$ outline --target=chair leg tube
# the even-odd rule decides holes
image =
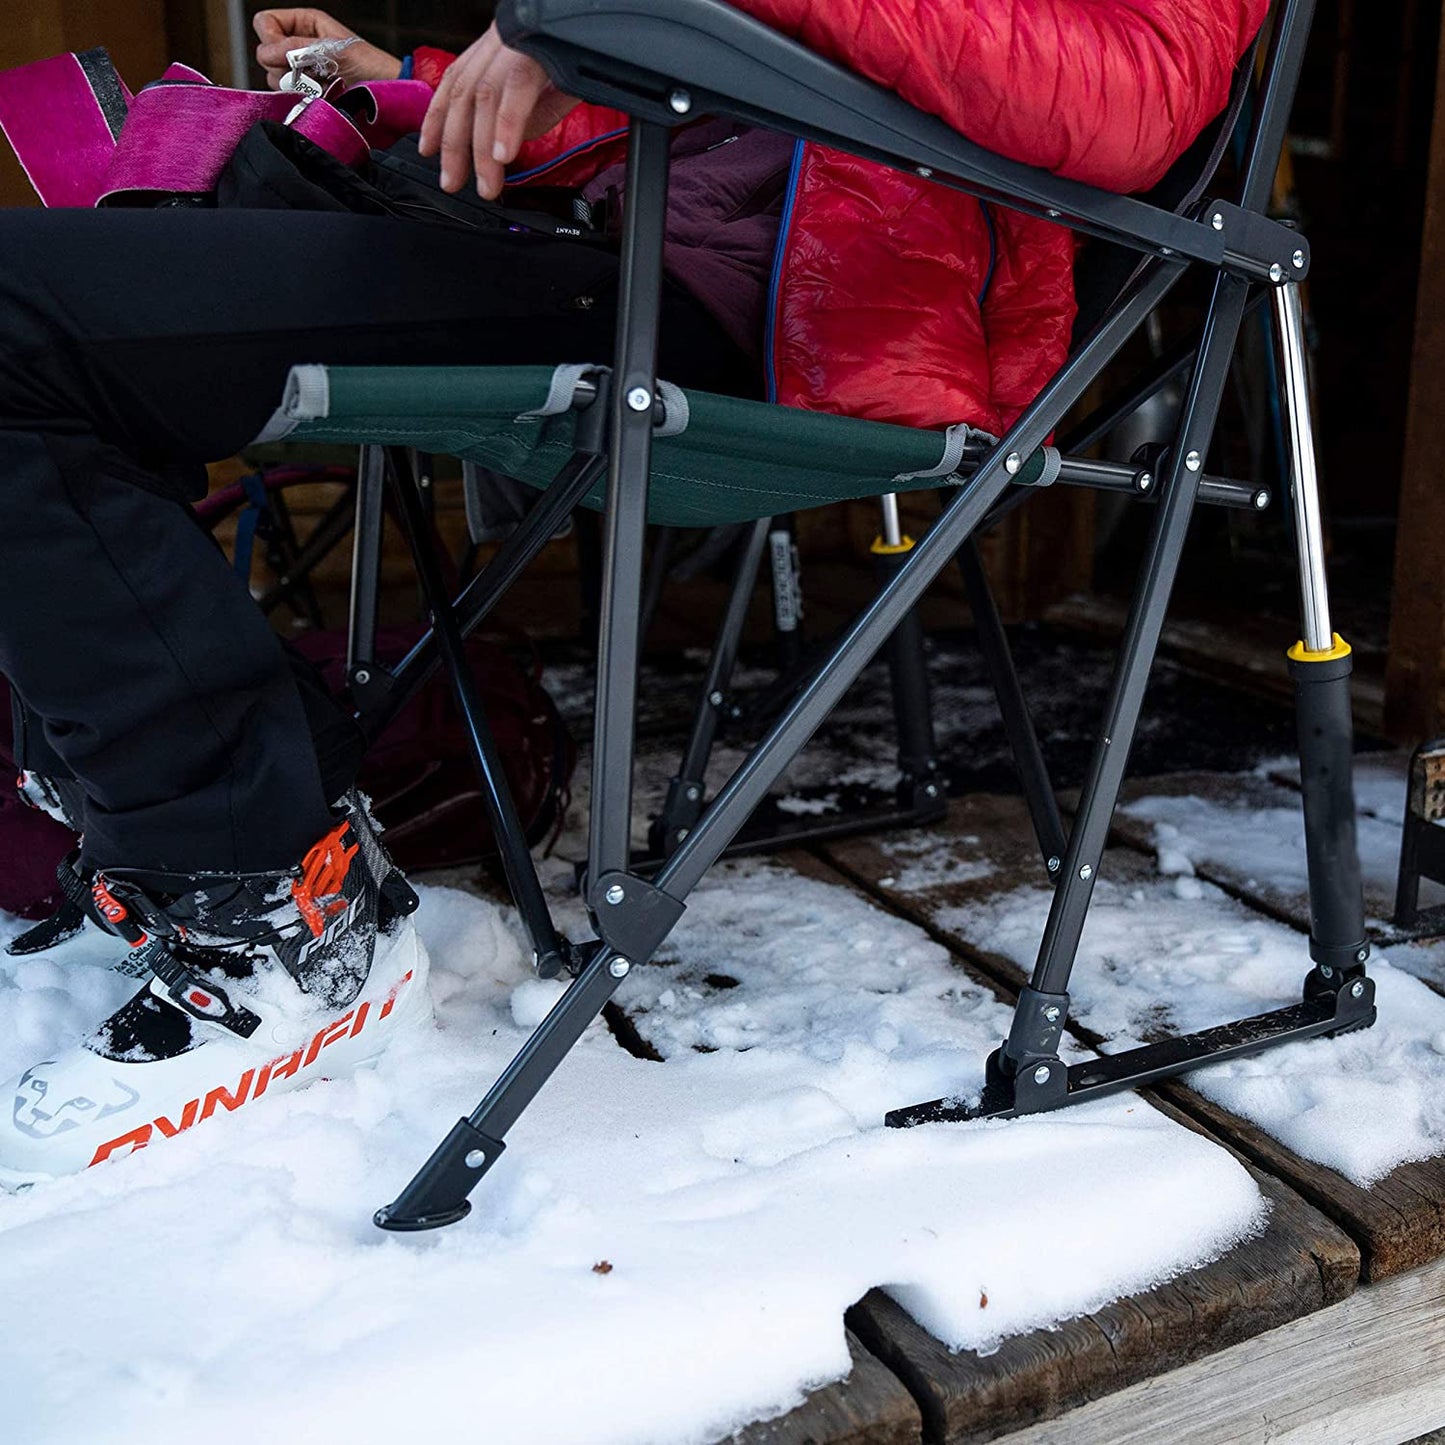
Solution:
[[[483,570],[469,581],[454,603],[456,622],[464,638],[471,635],[551,539],[558,526],[571,514],[605,469],[604,460],[590,453],[578,452],[568,461],[529,512],[520,526],[505,540]],[[416,695],[441,665],[441,654],[434,631],[429,629],[392,671],[386,690],[361,709],[361,722],[371,736],[379,734]]]
[[[676,545],[679,529],[668,527],[657,527],[648,566],[641,611],[641,635],[645,638],[651,629],[666,583]]]
[[[605,874],[626,871],[630,860],[632,778],[645,538],[648,499],[670,136],[665,128],[633,119],[629,136],[617,338],[610,403],[609,472],[604,530],[602,588],[589,828],[588,889]]]
[[[526,841],[525,833],[476,686],[461,633],[434,549],[432,531],[414,471],[403,448],[387,449],[398,510],[414,559],[417,575],[448,670],[507,882],[532,944],[538,973],[550,978],[567,971],[571,953],[554,926]]]
[[[358,464],[352,567],[352,578],[348,624],[347,681],[355,700],[364,707],[368,689],[376,684],[375,647],[384,520],[384,451],[379,445],[362,447]]]
[[[677,775],[670,782],[664,806],[652,826],[650,841],[655,852],[665,856],[682,843],[703,810],[706,795],[705,774],[734,667],[764,549],[768,543],[771,520],[764,518],[755,523],[742,548],[742,554],[722,622],[709,661],[691,731]]]
[[[1069,980],[1136,728],[1148,679],[1224,389],[1248,293],[1248,282],[1225,275],[1218,278],[1150,537],[1143,573],[1129,616],[1100,736],[1091,762],[1030,985],[1022,991],[1008,1039],[990,1061],[991,1077],[1011,1081],[1019,1113],[1047,1109],[1063,1101],[1068,1077],[1056,1053],[1067,1015]]]
[[[900,773],[897,798],[898,807],[921,812],[920,821],[943,810],[922,623],[916,605],[905,614],[884,646],[890,677]],[[870,548],[881,585],[885,586],[897,574],[916,544],[902,530],[896,494],[885,494],[882,499],[882,527]]]
[[[268,615],[283,602],[289,602],[298,593],[311,625],[320,628],[324,623],[310,578],[314,568],[334,550],[355,526],[355,497],[353,488],[342,495],[324,514],[303,545],[293,551],[276,583],[258,599],[257,606]],[[274,501],[282,502],[279,491]]]
[[[609,877],[625,876],[630,859],[631,802],[639,636],[668,169],[669,135],[664,128],[634,119],[630,128],[617,340],[610,400],[609,472],[602,566],[602,589],[587,886],[593,915],[608,906]],[[374,1215],[377,1226],[393,1230],[430,1229],[457,1221],[469,1212],[468,1194],[504,1150],[504,1136],[630,970],[633,961],[605,943],[597,943],[574,981],[471,1115],[459,1121],[397,1199]],[[651,892],[640,880],[631,879],[634,891]]]
[[[971,536],[959,550],[958,561],[975,624],[978,643],[994,690],[1032,821],[1050,879],[1058,878],[1067,842],[1061,816],[1040,745],[975,540]]]
[[[1292,465],[1292,501],[1300,580],[1302,637],[1287,654],[1295,687],[1310,899],[1311,955],[1318,967],[1307,983],[1307,993],[1360,987],[1360,998],[1369,982],[1362,977],[1368,956],[1352,777],[1353,741],[1350,691],[1351,648],[1331,627],[1299,290],[1288,283],[1275,291],[1274,301]]]

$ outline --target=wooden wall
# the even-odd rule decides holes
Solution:
[[[1439,734],[1445,726],[1445,278],[1445,45],[1442,41],[1438,58],[1439,73],[1427,185],[1396,548],[1386,681],[1385,730],[1394,741],[1412,744]]]

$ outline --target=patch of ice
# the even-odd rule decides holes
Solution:
[[[818,797],[803,797],[795,795],[778,796],[776,803],[778,810],[783,813],[796,816],[816,816],[837,811],[839,802],[838,794],[834,791]]]
[[[918,893],[969,883],[993,875],[995,867],[981,851],[977,856],[960,856],[959,848],[980,844],[977,837],[946,837],[924,831],[915,831],[881,842],[878,847],[885,856],[902,865],[891,879],[881,880],[882,885],[903,893]]]

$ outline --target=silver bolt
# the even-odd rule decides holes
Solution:
[[[1269,272],[1269,279],[1273,282],[1277,283],[1281,281],[1284,273],[1281,265],[1277,262],[1270,265]]]
[[[1352,997],[1358,999],[1363,996],[1365,989],[1363,981],[1357,980],[1351,986],[1349,991]]]
[[[711,705],[715,707],[720,707],[723,702],[723,694],[719,691],[714,691],[709,694],[708,700]]]
[[[1083,880],[1088,881],[1093,875],[1093,870],[1092,865],[1084,864],[1079,871],[1079,877]]]
[[[683,827],[676,830],[675,835],[675,840],[680,843],[685,840],[689,833],[689,829]]]
[[[1039,1065],[1033,1073],[1034,1082],[1039,1085],[1046,1084],[1051,1076],[1051,1071],[1049,1065]]]
[[[1369,951],[1368,947],[1363,947],[1357,951],[1356,956],[1357,961],[1364,962],[1368,960],[1369,956]]]
[[[932,783],[927,783],[923,790],[926,796],[930,797],[936,797],[938,792],[937,786]]]
[[[621,904],[625,898],[625,891],[622,885],[614,884],[607,889],[605,895],[606,902],[611,905]]]
[[[1298,249],[1293,252],[1292,259],[1293,266],[1297,269],[1303,269],[1305,262],[1305,256],[1302,249]]]
[[[1048,217],[1052,220],[1057,220],[1061,218],[1061,211],[1055,208],[1048,208],[1047,213]]]
[[[669,96],[669,106],[676,114],[685,115],[690,111],[692,106],[692,98],[687,90],[680,88],[672,90]]]
[[[1185,462],[1186,468],[1192,472],[1198,472],[1202,464],[1202,459],[1200,453],[1196,450],[1192,450],[1186,454]]]
[[[696,785],[691,785],[687,787],[685,795],[688,800],[694,802],[699,800],[701,796],[701,789]]]
[[[1021,470],[1022,464],[1022,460],[1021,455],[1017,452],[1010,452],[1005,459],[1005,469],[1011,475],[1015,475]]]
[[[1327,979],[1333,976],[1333,970],[1331,966],[1327,964],[1320,964],[1319,969],[1322,977]]]
[[[1044,1017],[1049,1023],[1053,1023],[1057,1022],[1060,1016],[1060,1009],[1056,1006],[1050,1005],[1044,1011]]]
[[[1224,219],[1221,213],[1216,212],[1211,217],[1211,226],[1217,231],[1222,231],[1224,227]]]
[[[1050,856],[1047,860],[1047,868],[1050,873],[1057,872],[1061,865],[1061,859],[1057,856]]]
[[[1164,257],[1172,257],[1175,253],[1173,249],[1168,247],[1161,247],[1161,255]]]
[[[371,679],[371,675],[369,671],[365,669],[358,669],[354,675],[354,681],[360,685],[366,685]]]
[[[1253,504],[1256,510],[1263,510],[1268,507],[1270,500],[1270,495],[1268,491],[1262,489],[1255,493],[1253,499]]]
[[[464,1157],[464,1164],[471,1169],[480,1169],[484,1167],[487,1161],[487,1157],[484,1151],[479,1149],[472,1149]]]
[[[932,177],[933,173],[932,167],[924,166],[918,166],[916,169],[916,174],[921,177],[926,179]]]
[[[626,400],[629,407],[636,412],[644,412],[650,409],[652,402],[652,395],[645,387],[635,387],[628,392]]]
[[[1152,488],[1152,475],[1147,472],[1142,472],[1137,479],[1137,488],[1141,493],[1146,492]]]
[[[620,956],[613,958],[609,965],[609,973],[613,978],[620,979],[624,977],[630,972],[631,966],[630,960]]]

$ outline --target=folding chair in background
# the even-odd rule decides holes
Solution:
[[[1253,85],[1253,123],[1235,200],[1201,197],[1222,145],[1176,208],[1063,180],[980,149],[938,120],[717,0],[503,0],[497,18],[505,41],[541,60],[562,90],[631,115],[617,342],[611,365],[539,368],[296,369],[282,407],[295,437],[364,445],[358,502],[352,676],[359,689],[405,690],[444,660],[466,716],[509,882],[543,975],[574,975],[564,994],[469,1117],[461,1118],[376,1224],[392,1230],[430,1229],[464,1217],[472,1189],[502,1153],[509,1129],[630,971],[651,959],[685,910],[688,896],[801,748],[944,567],[962,552],[1008,699],[1015,744],[1027,755],[1026,714],[972,549],[972,537],[1004,511],[1053,481],[1122,492],[1153,503],[1152,525],[1090,769],[1066,840],[1044,774],[1029,793],[1053,897],[1035,968],[976,1102],[947,1098],[893,1110],[887,1124],[1029,1115],[1284,1043],[1370,1025],[1375,1014],[1353,821],[1348,647],[1330,627],[1298,290],[1310,267],[1307,241],[1265,214],[1313,10],[1312,0],[1277,0],[1266,61]],[[655,375],[670,130],[700,115],[722,115],[819,142],[1051,220],[1132,253],[1138,264],[1032,404],[998,441],[961,426],[931,432],[675,388]],[[1275,314],[1289,437],[1304,636],[1288,653],[1297,698],[1311,909],[1310,959],[1300,1002],[1250,1018],[1066,1067],[1058,1055],[1069,1007],[1068,985],[1191,514],[1199,503],[1262,509],[1269,491],[1204,472],[1233,351],[1247,307],[1268,302]],[[634,741],[646,525],[751,524],[750,555],[759,554],[773,517],[823,504],[947,484],[947,504],[650,878],[631,866]],[[465,662],[461,641],[578,505],[603,511],[602,594],[585,897],[596,938],[578,947],[560,937],[545,904]],[[447,596],[410,460],[410,449],[457,455],[543,489],[527,518],[456,599]],[[1192,268],[1210,274],[1213,288],[1195,342],[1076,425],[1057,450],[1045,443],[1132,334]],[[384,669],[372,655],[382,485],[391,486],[433,619],[432,632],[398,668]],[[1174,433],[1144,467],[1077,456],[1174,375],[1189,378]]]

